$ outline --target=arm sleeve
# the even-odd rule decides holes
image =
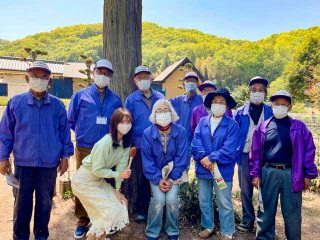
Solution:
[[[124,171],[128,164],[129,154],[129,153],[128,149],[124,149],[125,152],[124,153],[121,160],[116,166],[116,172],[120,173],[119,174],[123,171]],[[121,184],[122,182],[124,180],[118,177],[116,179],[115,177],[116,188],[120,188],[121,186]]]
[[[162,176],[161,169],[158,168],[154,160],[155,158],[152,152],[152,144],[148,139],[148,138],[144,132],[142,139],[141,150],[142,158],[142,162],[144,174],[147,179],[153,183],[153,184],[158,185],[160,180],[162,179]]]
[[[195,161],[200,162],[203,158],[207,156],[206,150],[205,150],[203,142],[202,144],[201,131],[201,121],[196,128],[195,131],[193,139],[191,145],[192,154]]]
[[[14,130],[16,122],[15,117],[12,110],[12,102],[10,99],[9,101],[6,108],[0,123],[0,161],[3,160],[8,160],[11,152],[12,152],[14,139]]]
[[[302,137],[303,135],[304,151],[305,155],[303,161],[303,167],[304,177],[312,179],[317,177],[318,175],[317,166],[316,168],[315,161],[315,152],[316,148],[314,143],[312,134],[304,124],[303,132]]]
[[[67,114],[67,116],[69,123],[70,127],[74,132],[77,119],[77,114],[79,106],[79,104],[78,93],[77,93],[73,95],[70,102]]]
[[[92,171],[92,172],[96,177],[103,178],[118,178],[119,176],[119,172],[115,171],[114,172],[111,168],[107,168],[105,162],[107,162],[110,157],[110,151],[112,151],[112,144],[108,144],[108,142],[104,141],[98,141],[94,146],[91,153]]]
[[[189,163],[189,153],[187,137],[186,132],[183,128],[182,134],[179,137],[177,143],[177,148],[176,155],[173,161],[174,161],[174,166],[170,174],[169,175],[169,179],[175,180],[179,179],[182,175],[183,171],[186,170],[187,167]]]
[[[71,141],[71,137],[69,125],[65,108],[63,103],[61,103],[61,105],[59,117],[59,124],[60,140],[63,146],[62,148],[61,159],[64,158],[72,156],[74,152],[74,148],[72,143]]]

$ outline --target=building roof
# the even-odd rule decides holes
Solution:
[[[85,79],[86,75],[83,74],[78,71],[86,69],[86,67],[85,63],[72,62],[54,61],[44,60],[40,60],[46,62],[52,74],[56,74],[60,75],[64,77],[76,78]],[[4,56],[6,57],[0,57],[0,70],[6,70],[17,71],[26,72],[29,67],[30,59],[27,59],[27,61],[22,60],[21,58],[15,57],[8,57]],[[92,66],[92,71],[93,69],[93,64]]]
[[[5,70],[19,71],[23,71],[25,72],[29,67],[29,60],[31,59],[27,59],[27,61],[25,61],[20,58],[14,57],[0,57],[0,69]],[[54,61],[42,60],[40,61],[44,61],[48,66],[50,70],[53,74],[63,74],[63,70],[64,62]]]
[[[203,82],[206,80],[203,76],[190,60],[186,56],[186,58],[180,60],[174,63],[168,67],[156,77],[153,81],[155,83],[160,83],[165,82],[167,78],[169,78],[171,74],[177,70],[180,66],[183,66],[188,63],[192,64],[192,68],[194,72],[196,72],[202,82]]]

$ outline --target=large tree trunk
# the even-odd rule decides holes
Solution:
[[[135,66],[141,65],[142,54],[141,49],[142,16],[142,0],[105,0],[104,3],[103,43],[105,58],[112,62],[114,70],[113,79],[111,83],[111,87],[115,92],[119,94],[123,101],[134,89],[134,85],[131,80]]]

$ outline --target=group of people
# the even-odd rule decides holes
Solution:
[[[0,172],[4,175],[12,174],[19,181],[19,187],[14,189],[15,198],[13,240],[28,240],[30,235],[30,224],[33,208],[33,195],[35,191],[34,228],[33,232],[36,240],[48,239],[49,234],[48,227],[57,172],[57,167],[61,176],[68,168],[69,157],[75,153],[77,171],[72,179],[72,190],[76,197],[75,213],[79,220],[73,236],[77,239],[103,239],[122,229],[129,223],[128,204],[133,206],[136,222],[148,222],[145,233],[148,240],[158,240],[163,224],[169,240],[179,240],[179,185],[188,181],[188,174],[191,158],[194,162],[199,189],[199,202],[201,213],[201,230],[198,237],[208,238],[215,233],[213,203],[213,195],[216,194],[220,225],[219,239],[233,239],[235,231],[234,210],[232,200],[232,189],[234,170],[237,162],[242,204],[242,222],[238,226],[239,231],[251,231],[257,221],[257,240],[275,239],[275,216],[280,195],[282,213],[285,221],[285,232],[288,240],[301,239],[301,212],[302,190],[309,188],[311,179],[317,177],[317,169],[314,163],[315,149],[311,133],[303,122],[291,118],[287,115],[292,106],[292,96],[283,89],[270,97],[271,107],[265,103],[269,81],[261,77],[253,77],[248,84],[249,102],[232,113],[237,104],[226,88],[219,88],[211,81],[200,82],[197,73],[187,72],[183,80],[186,94],[168,100],[159,92],[151,88],[152,75],[147,66],[136,67],[132,80],[138,89],[127,97],[123,106],[119,96],[108,88],[113,74],[113,66],[108,60],[102,59],[96,62],[93,75],[94,83],[90,86],[82,89],[73,95],[67,113],[62,101],[46,92],[50,82],[50,69],[43,61],[35,61],[27,71],[26,80],[30,86],[30,91],[13,97],[9,101],[0,124]],[[262,193],[256,220],[252,199],[254,186]],[[70,128],[75,132],[76,144],[74,149],[70,136]],[[136,151],[131,165],[127,162],[134,147]],[[12,151],[14,158],[14,174],[9,159]],[[136,181],[129,181],[133,175]]]

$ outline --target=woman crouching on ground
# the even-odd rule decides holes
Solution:
[[[131,142],[131,136],[132,118],[130,112],[123,108],[118,108],[112,115],[110,123],[110,133],[106,135],[94,145],[92,152],[84,159],[80,168],[72,178],[72,188],[74,193],[80,200],[88,214],[91,220],[92,226],[87,234],[88,240],[99,240],[105,239],[107,235],[116,230],[121,230],[129,223],[127,205],[127,200],[120,191],[121,182],[125,179],[129,178],[131,174],[131,170],[126,169],[128,162],[129,153]],[[115,190],[110,184],[105,181],[105,178],[114,178],[116,183]],[[115,172],[111,169],[115,167]]]

